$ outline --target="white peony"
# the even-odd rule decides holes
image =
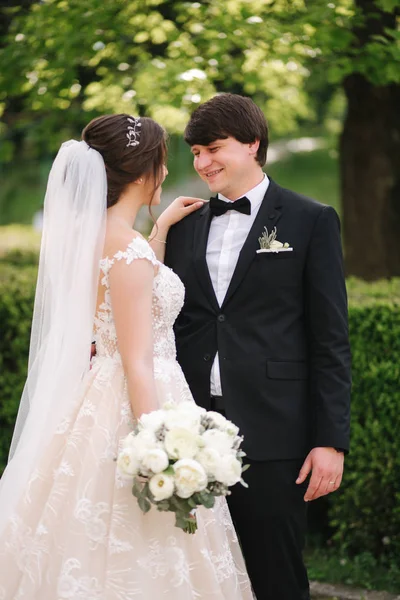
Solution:
[[[166,433],[164,441],[164,446],[170,458],[174,459],[193,458],[198,451],[200,436],[185,428],[177,427]]]
[[[125,477],[132,477],[138,474],[139,468],[139,463],[138,458],[134,449],[127,447],[120,452],[118,456],[117,462],[117,466],[120,473],[122,475]]]
[[[167,401],[163,403],[162,408],[163,411],[174,410],[176,410],[177,406],[178,406],[176,402],[173,400],[167,400]]]
[[[227,423],[226,427],[226,431],[229,435],[233,437],[237,437],[239,432],[239,427],[238,427],[232,422],[228,420]]]
[[[141,464],[149,471],[153,473],[159,473],[163,471],[167,468],[169,464],[169,460],[167,455],[165,451],[159,448],[155,448],[146,451],[142,458]]]
[[[241,480],[242,468],[240,461],[236,459],[234,455],[227,455],[222,457],[217,466],[216,473],[215,473],[217,481],[227,486],[231,486],[236,484]]]
[[[123,449],[128,448],[133,448],[134,446],[135,434],[132,432],[130,432],[123,440],[121,445]]]
[[[219,453],[213,448],[203,448],[196,454],[195,459],[202,465],[206,472],[209,479],[212,480],[216,478],[216,474],[218,467],[219,462],[221,461],[221,457]]]
[[[164,412],[161,410],[156,410],[149,413],[143,413],[139,420],[139,424],[143,429],[147,429],[151,431],[156,432],[163,425],[164,421]]]
[[[224,431],[221,431],[217,429],[209,429],[203,433],[201,437],[204,444],[206,448],[212,448],[222,455],[228,454],[233,452],[232,447],[234,441],[230,435]]]
[[[206,472],[200,463],[191,459],[183,459],[177,461],[174,465],[176,493],[180,498],[187,498],[196,492],[204,490],[207,486],[208,482]]]
[[[140,461],[146,452],[149,450],[159,447],[159,443],[158,443],[156,438],[154,432],[146,429],[143,429],[136,435],[131,443],[131,447],[136,451],[138,456],[138,460]]]
[[[165,416],[164,423],[167,429],[172,430],[176,428],[184,428],[189,430],[195,433],[199,433],[201,417],[201,413],[196,410],[189,409],[185,405],[174,410],[170,410],[166,411]],[[191,406],[195,406],[194,404]]]
[[[224,416],[217,412],[213,411],[208,411],[207,413],[207,417],[211,418],[215,426],[220,429],[224,431],[225,431],[228,423],[229,423],[227,419]]]
[[[174,480],[172,476],[162,473],[158,473],[150,478],[149,483],[149,488],[156,501],[161,501],[165,499],[169,498],[173,495],[174,489]]]
[[[186,400],[188,401],[184,401],[177,405],[179,410],[182,411],[192,412],[201,416],[207,412],[204,408],[199,406],[193,401],[192,401]]]

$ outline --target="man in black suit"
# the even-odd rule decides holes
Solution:
[[[240,427],[250,468],[244,476],[250,487],[235,486],[228,502],[241,543],[251,581],[258,600],[305,600],[310,598],[307,574],[302,557],[306,528],[306,502],[334,491],[340,486],[345,452],[349,442],[350,369],[346,295],[342,259],[339,219],[334,209],[282,188],[263,173],[268,143],[268,128],[263,114],[250,98],[222,93],[195,109],[184,134],[194,156],[194,168],[216,196],[208,204],[171,228],[168,235],[165,261],[182,279],[186,288],[185,303],[175,327],[178,358],[196,402],[206,408],[220,411]]]

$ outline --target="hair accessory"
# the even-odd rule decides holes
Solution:
[[[128,117],[127,119],[129,123],[127,127],[127,133],[128,143],[125,145],[128,147],[132,146],[133,147],[139,145],[141,130],[140,131],[141,125],[140,118]]]

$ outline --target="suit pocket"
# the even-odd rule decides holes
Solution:
[[[261,262],[262,261],[266,262],[267,261],[271,262],[285,260],[291,260],[296,259],[296,255],[294,251],[289,252],[261,252],[256,254],[256,259]]]
[[[308,378],[308,366],[306,362],[284,361],[273,361],[267,360],[267,374],[268,378],[272,379],[295,380],[304,380]]]

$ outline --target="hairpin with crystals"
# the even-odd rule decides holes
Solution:
[[[141,132],[141,125],[140,118],[128,117],[127,135],[128,143],[125,145],[128,147],[132,146],[133,147],[139,145],[140,136]]]

